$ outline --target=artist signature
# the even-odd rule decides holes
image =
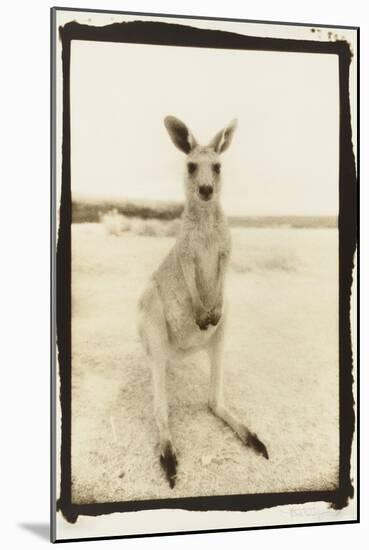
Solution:
[[[283,512],[291,517],[310,518],[314,517],[314,520],[323,520],[329,517],[330,519],[334,521],[335,517],[339,515],[339,511],[336,511],[332,509],[324,510],[320,510],[315,506],[307,506],[296,505],[292,506],[289,506],[288,509],[284,509]]]

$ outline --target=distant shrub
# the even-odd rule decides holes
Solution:
[[[158,236],[162,233],[162,229],[161,222],[157,220],[145,220],[142,224],[142,231],[140,234],[144,236],[148,236],[153,237]]]
[[[280,271],[293,272],[297,270],[298,266],[298,261],[296,257],[292,256],[274,255],[274,256],[267,258],[260,262],[261,266],[259,266],[263,269],[274,271]]]
[[[108,234],[112,235],[119,236],[122,232],[129,231],[130,227],[130,223],[128,219],[124,216],[118,212],[116,208],[115,208],[110,211],[104,214],[100,215],[100,219],[102,223],[103,223]]]
[[[257,253],[249,253],[247,257],[231,261],[231,268],[238,273],[247,273],[253,271],[272,271],[295,272],[301,268],[301,263],[297,257],[297,256],[290,252],[275,254],[265,251],[264,254],[259,252]]]
[[[106,213],[99,213],[100,222],[104,225],[108,234],[118,236],[127,231],[130,231],[134,234],[139,236],[160,237],[175,237],[178,233],[181,226],[181,220],[179,219],[168,221],[156,219],[143,219],[139,217],[133,217],[129,218],[119,213],[119,211],[115,208]]]
[[[139,218],[131,218],[131,227],[130,227],[132,232],[137,235],[144,235],[145,233],[145,226],[146,222],[143,220]]]
[[[231,267],[235,272],[240,273],[247,273],[253,270],[252,266],[246,261],[241,261],[243,262],[237,261],[232,261],[231,263]]]
[[[131,231],[135,234],[140,236],[161,237],[172,237],[177,235],[181,224],[180,220],[173,220],[168,222],[155,219],[151,219],[143,220],[139,218],[131,218]]]

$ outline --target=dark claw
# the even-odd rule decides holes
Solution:
[[[174,452],[170,443],[168,443],[164,449],[164,453],[160,457],[160,462],[170,486],[173,489],[175,485],[176,477],[176,473],[177,461],[176,456]]]
[[[250,446],[256,453],[262,455],[265,459],[269,459],[269,457],[267,449],[264,444],[260,441],[256,434],[250,432],[248,436],[247,435],[246,445]]]
[[[199,326],[200,330],[207,330],[208,327],[210,323],[210,320],[208,318],[204,321],[203,320],[199,321],[196,321],[197,325]]]
[[[216,326],[218,323],[220,319],[220,315],[216,315],[214,313],[211,317],[210,322],[213,326]]]

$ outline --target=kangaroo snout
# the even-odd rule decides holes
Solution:
[[[208,200],[212,197],[213,191],[213,187],[210,185],[201,185],[199,188],[199,193],[202,199],[204,200]]]

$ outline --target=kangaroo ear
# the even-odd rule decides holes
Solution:
[[[175,146],[183,152],[187,154],[194,148],[197,144],[196,140],[183,122],[173,116],[166,116],[164,121],[165,126]]]
[[[233,119],[229,125],[224,129],[217,133],[216,135],[210,143],[209,146],[213,148],[217,153],[222,153],[227,150],[232,140],[234,132],[237,126],[237,119]]]

